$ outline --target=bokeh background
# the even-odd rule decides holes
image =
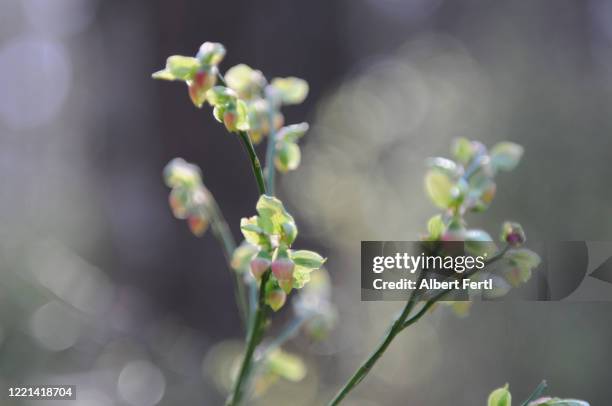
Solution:
[[[340,320],[328,340],[320,343],[297,337],[287,348],[303,357],[310,370],[301,383],[279,382],[258,403],[268,405],[318,405],[328,399],[376,343],[401,303],[360,303],[359,240],[415,240],[434,209],[423,195],[424,158],[448,153],[452,137],[463,136],[492,144],[503,139],[522,143],[527,151],[517,171],[500,176],[496,200],[486,215],[468,219],[495,234],[505,218],[521,222],[532,240],[612,239],[612,143],[612,3],[604,0],[543,0],[535,2],[468,0],[219,1],[97,0],[3,0],[0,11],[0,384],[69,382],[78,386],[78,406],[221,404],[226,393],[214,367],[225,350],[239,348],[242,332],[223,256],[211,233],[198,240],[170,212],[160,170],[175,155],[200,164],[207,186],[216,197],[236,236],[240,217],[253,214],[257,193],[247,160],[237,139],[225,133],[208,112],[192,107],[183,86],[150,80],[169,54],[194,54],[203,40],[222,41],[229,51],[223,69],[242,61],[272,77],[293,75],[307,79],[312,89],[305,104],[287,110],[288,122],[309,121],[313,128],[303,141],[303,167],[281,178],[279,194],[300,224],[300,245],[326,254]],[[556,395],[584,398],[596,406],[610,404],[612,305],[605,303],[501,303],[475,306],[466,319],[439,310],[398,338],[364,383],[347,399],[346,405],[480,405],[492,389],[509,382],[516,399],[524,398],[545,377]],[[39,404],[13,401],[1,397],[1,405]]]

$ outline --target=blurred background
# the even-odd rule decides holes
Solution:
[[[377,342],[401,303],[360,303],[359,240],[414,240],[423,230],[434,209],[423,194],[424,160],[429,156],[449,156],[451,139],[461,135],[488,144],[511,139],[527,149],[518,170],[498,177],[498,196],[488,213],[467,220],[495,235],[505,218],[522,222],[531,240],[612,239],[612,143],[612,3],[604,0],[545,0],[534,2],[467,0],[220,1],[100,0],[3,0],[0,9],[0,383],[70,383],[78,385],[78,406],[221,404],[227,392],[219,371],[224,354],[239,351],[243,334],[232,291],[232,279],[212,233],[196,239],[170,212],[160,171],[171,158],[179,156],[202,166],[204,182],[219,202],[237,238],[240,217],[253,215],[257,191],[239,140],[225,132],[208,111],[193,108],[184,86],[150,80],[170,54],[193,55],[204,40],[223,42],[228,51],[223,70],[243,61],[270,77],[295,75],[309,80],[311,91],[306,103],[286,110],[287,122],[309,121],[313,127],[304,139],[301,169],[282,177],[278,194],[300,225],[299,247],[314,249],[327,256],[339,318],[336,328],[323,343],[297,337],[287,348],[302,357],[309,370],[301,383],[280,381],[256,402],[263,405],[318,405],[327,401]],[[499,303],[476,306],[462,319],[440,309],[399,337],[366,380],[347,400],[346,405],[483,405],[490,390],[509,382],[515,399],[525,398],[544,377],[555,395],[587,399],[594,406],[610,404],[611,303]],[[1,405],[39,404],[9,400],[2,397]],[[288,305],[278,319],[292,312]]]

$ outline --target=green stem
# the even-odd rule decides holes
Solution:
[[[266,194],[266,188],[261,165],[256,153],[254,147],[250,138],[246,131],[239,131],[238,134],[246,150],[248,155],[251,162],[252,169],[257,182],[259,192],[260,196]]]
[[[211,228],[216,238],[221,244],[226,261],[230,271],[234,278],[235,288],[234,293],[239,309],[241,317],[246,326],[249,315],[248,306],[246,299],[246,293],[244,287],[244,281],[237,272],[234,271],[231,265],[232,256],[236,246],[234,238],[224,217],[213,196],[207,191],[208,195],[208,208],[211,219]]]
[[[535,400],[540,397],[547,387],[547,383],[544,379],[536,388],[531,394],[521,405],[522,406],[528,406],[530,402],[534,401]]]
[[[246,382],[250,374],[255,350],[262,338],[266,319],[265,290],[266,284],[270,276],[271,271],[267,270],[262,276],[259,291],[258,304],[254,320],[250,327],[247,338],[247,344],[245,353],[237,380],[236,380],[232,394],[225,404],[231,406],[239,405],[245,393]]]
[[[416,303],[418,290],[414,289],[403,310],[399,317],[395,320],[384,338],[378,346],[362,364],[329,404],[329,406],[334,406],[339,404],[348,394],[352,390],[361,382],[370,371],[374,365],[387,349],[395,337],[402,329],[405,321]],[[419,284],[424,275],[422,271],[416,284]]]
[[[426,303],[413,317],[407,319],[414,306],[418,297],[417,290],[413,291],[400,316],[391,326],[383,340],[364,362],[329,404],[329,406],[334,406],[339,404],[348,394],[352,390],[362,381],[389,346],[397,334],[407,327],[415,323],[424,316],[433,305],[454,289],[447,289],[437,294],[426,302]],[[489,265],[502,258],[509,247],[506,246],[487,261],[486,264]],[[421,272],[420,276],[417,282],[417,287],[425,273]],[[469,275],[463,274],[462,279]]]
[[[270,105],[268,119],[269,123],[269,131],[266,152],[266,160],[265,164],[267,179],[267,184],[270,195],[274,196],[275,192],[275,168],[274,161],[276,149],[276,131],[274,125],[275,111],[272,100],[269,100]]]

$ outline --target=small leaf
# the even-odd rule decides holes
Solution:
[[[452,149],[452,154],[458,161],[464,165],[468,164],[473,157],[474,153],[471,141],[464,137],[459,137],[454,141]]]
[[[277,350],[268,357],[266,364],[267,368],[273,373],[283,378],[293,382],[299,382],[306,376],[306,367],[302,360],[298,357],[287,353],[281,350]]]
[[[309,90],[308,83],[302,79],[294,77],[289,77],[285,78],[274,78],[270,84],[279,92],[282,103],[288,105],[299,104],[303,102],[307,95]]]
[[[295,251],[289,250],[289,256],[295,265],[313,270],[319,269],[325,262],[327,260],[317,253],[312,251],[304,250],[299,250]]]
[[[437,169],[447,174],[451,177],[455,177],[460,175],[460,168],[454,161],[444,158],[440,157],[431,158],[427,159],[427,164],[429,167]]]
[[[286,211],[281,201],[277,198],[265,195],[262,195],[257,202],[256,209],[259,215],[258,224],[266,233],[281,235],[283,232],[283,223],[290,223],[295,224],[293,217]]]
[[[258,246],[252,244],[247,241],[243,241],[240,246],[237,247],[232,254],[230,264],[233,269],[238,272],[244,272],[249,269],[250,263],[260,250]]]
[[[225,47],[220,43],[208,42],[204,42],[200,47],[196,57],[202,64],[207,65],[218,65],[224,57],[226,53]]]
[[[229,69],[225,74],[225,80],[228,86],[237,92],[241,98],[250,99],[260,93],[265,83],[265,79],[263,75],[260,71],[252,69],[252,68],[245,64],[239,64]]]
[[[508,388],[508,383],[504,387],[494,390],[489,396],[487,406],[511,406],[511,395]]]
[[[308,131],[309,127],[308,123],[302,122],[304,123],[295,124],[287,126],[281,128],[277,134],[277,139],[286,141],[291,142],[296,142],[300,138]]]
[[[427,224],[428,234],[429,232],[429,237],[433,240],[438,240],[444,233],[446,229],[442,216],[439,214],[430,218]]]
[[[237,98],[236,92],[231,89],[224,86],[214,86],[206,92],[206,98],[209,104],[215,107],[220,106],[224,106],[230,103],[235,103]]]
[[[430,198],[435,205],[440,208],[443,209],[449,208],[453,202],[454,198],[453,193],[453,188],[454,184],[446,174],[436,169],[432,169],[426,174],[425,181],[425,185],[427,193]]]
[[[167,59],[166,70],[177,80],[188,80],[192,79],[194,75],[200,66],[199,62],[196,58],[176,55],[170,57]]]
[[[275,166],[279,171],[283,173],[293,170],[297,169],[300,163],[301,159],[301,154],[299,146],[292,142],[279,141],[276,146],[277,149],[275,157]]]
[[[509,171],[514,169],[518,164],[522,156],[524,151],[523,147],[515,143],[509,142],[501,142],[494,146],[491,151],[490,158],[492,167],[496,170]]]
[[[522,269],[533,269],[540,265],[541,259],[539,255],[533,251],[529,249],[525,248],[520,248],[516,249],[512,249],[507,251],[504,257],[517,266]]]
[[[239,99],[236,105],[236,128],[241,131],[249,131],[249,125],[248,110],[245,102]]]

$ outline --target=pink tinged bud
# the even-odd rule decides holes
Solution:
[[[265,271],[270,268],[271,262],[270,260],[263,258],[257,257],[252,260],[250,264],[251,274],[256,280],[260,280]]]
[[[231,110],[227,110],[223,115],[223,121],[228,131],[233,132],[235,132],[237,129],[236,125],[237,117],[236,113]]]
[[[177,194],[173,191],[169,196],[169,204],[173,214],[176,218],[181,219],[186,219],[188,215],[187,209]]]
[[[276,289],[269,291],[266,295],[266,302],[274,311],[278,311],[285,303],[287,298],[287,294],[282,290]]]
[[[293,277],[294,263],[288,259],[277,259],[271,263],[272,272],[278,281],[291,281]]]
[[[199,108],[203,105],[206,100],[206,93],[209,89],[213,87],[216,82],[216,76],[207,71],[198,71],[195,75],[191,82],[189,82],[189,94],[191,99],[195,106]]]
[[[202,217],[194,216],[190,216],[187,220],[189,228],[194,235],[198,237],[202,236],[206,230],[208,225],[208,221]]]

